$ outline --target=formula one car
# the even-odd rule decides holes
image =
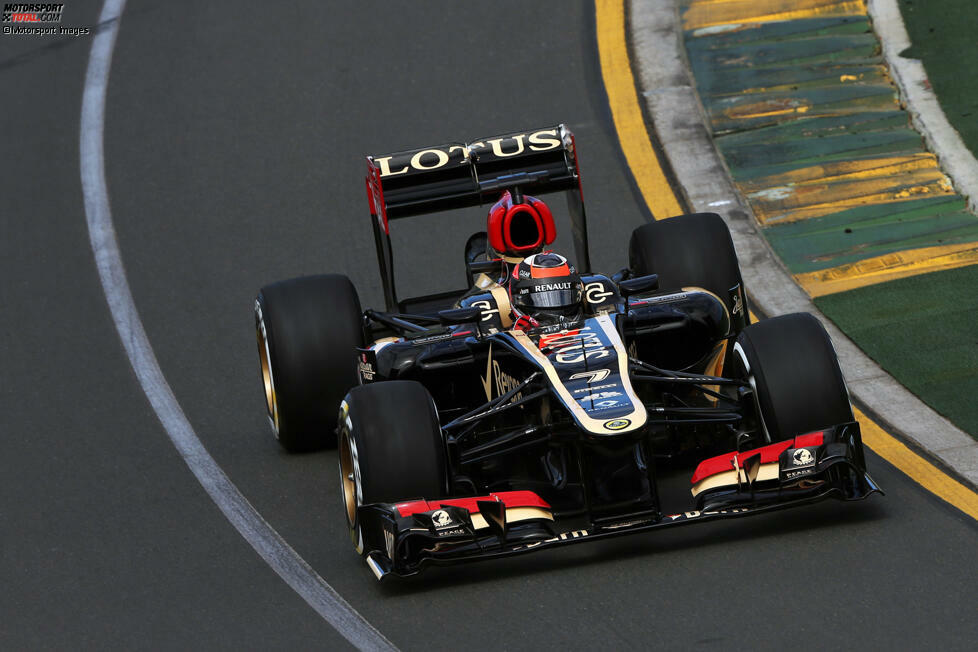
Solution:
[[[344,275],[295,278],[263,287],[255,303],[258,345],[267,412],[276,437],[289,452],[337,445],[347,526],[354,545],[377,577],[414,575],[426,566],[497,557],[686,523],[742,516],[834,497],[856,501],[880,490],[866,472],[860,434],[829,336],[811,314],[792,314],[751,324],[744,287],[729,231],[718,214],[681,215],[636,228],[628,245],[629,266],[610,276],[592,273],[574,137],[565,126],[557,126],[367,158],[367,191],[387,309],[362,311],[356,290]],[[464,248],[467,288],[399,301],[394,282],[389,221],[426,213],[492,203],[485,231],[474,234]],[[549,207],[535,196],[556,192],[566,194],[577,265],[547,247],[555,241],[556,225]],[[663,504],[660,480],[685,468],[692,487],[685,501]]]

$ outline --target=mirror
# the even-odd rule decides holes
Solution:
[[[480,256],[485,257],[488,251],[488,237],[486,231],[481,231],[470,236],[465,246],[465,259],[466,263],[474,263]]]
[[[659,287],[657,274],[648,275],[624,280],[619,283],[619,287],[622,294],[626,296],[648,291],[657,290]]]
[[[466,307],[462,308],[438,311],[438,315],[440,322],[444,325],[456,325],[477,322],[481,319],[482,313],[481,308],[475,307]]]

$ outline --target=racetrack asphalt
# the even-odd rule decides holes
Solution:
[[[869,471],[888,493],[857,504],[828,503],[771,515],[674,530],[427,573],[417,581],[378,585],[346,539],[333,452],[286,456],[268,433],[257,376],[251,306],[257,287],[274,280],[327,270],[348,273],[366,305],[380,305],[381,295],[363,189],[363,155],[562,122],[574,128],[580,153],[595,268],[613,271],[624,265],[628,234],[646,220],[615,141],[595,53],[592,4],[523,3],[391,5],[387,3],[235,3],[233,11],[207,3],[130,1],[122,22],[109,81],[105,142],[108,187],[119,242],[137,307],[164,373],[202,442],[243,494],[309,564],[399,648],[514,649],[572,647],[824,648],[850,646],[969,649],[978,638],[976,523],[925,492],[873,454]],[[0,460],[0,649],[76,648],[335,649],[344,641],[271,571],[224,519],[177,455],[142,394],[112,326],[89,247],[78,172],[78,119],[89,39],[43,49],[45,41],[0,39],[0,68],[7,133],[1,166],[3,286],[0,316],[4,453]],[[424,217],[394,225],[399,282],[419,293],[461,285],[461,245],[484,217],[476,211],[452,219]],[[94,25],[99,5],[69,4],[72,24]]]

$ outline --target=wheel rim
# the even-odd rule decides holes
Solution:
[[[341,488],[349,526],[353,529],[356,519],[357,502],[355,477],[356,471],[350,434],[348,429],[344,429],[339,442],[339,459],[341,479]]]
[[[260,361],[260,367],[268,417],[274,434],[278,438],[279,430],[277,400],[270,360],[269,344],[265,335],[265,326],[259,309],[257,317],[257,336]]]

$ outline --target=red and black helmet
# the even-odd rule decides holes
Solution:
[[[583,284],[576,270],[565,257],[554,253],[541,253],[528,256],[514,268],[510,285],[511,303],[516,310],[541,322],[552,322],[556,318],[577,318],[582,312]]]

